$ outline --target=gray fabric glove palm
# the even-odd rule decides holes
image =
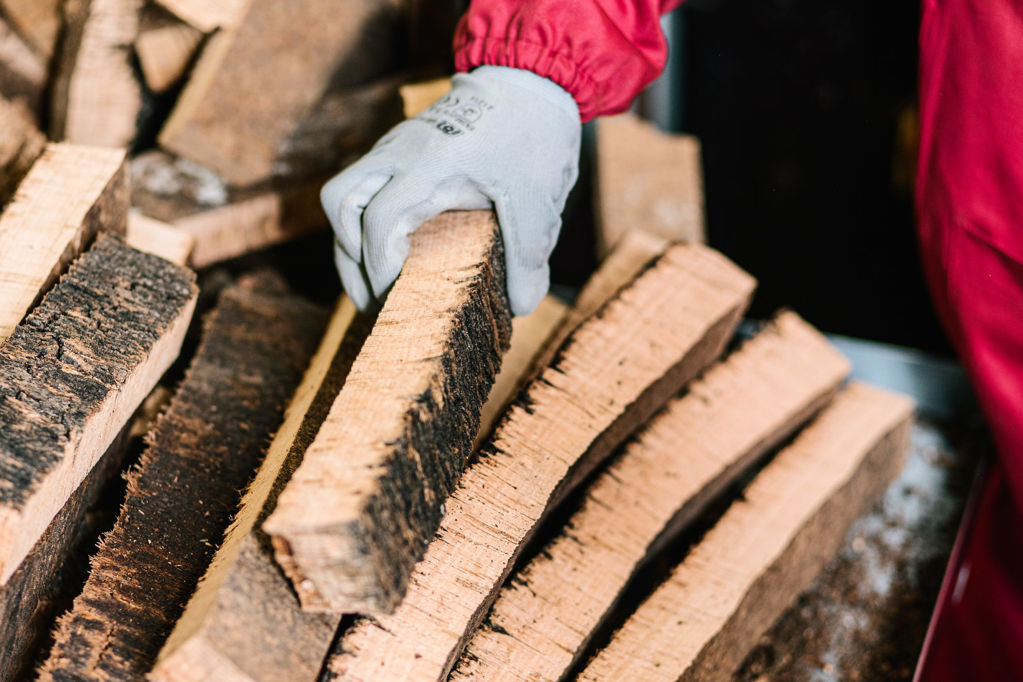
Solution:
[[[365,310],[386,293],[398,275],[410,249],[408,235],[421,224],[445,210],[495,208],[506,253],[507,287],[513,314],[522,315],[532,311],[549,289],[548,259],[558,237],[566,197],[577,178],[581,128],[578,109],[572,97],[556,83],[521,69],[485,66],[453,78],[451,91],[417,116],[394,127],[362,158],[327,183],[321,193],[322,203],[336,234],[335,260],[346,292],[358,308]]]

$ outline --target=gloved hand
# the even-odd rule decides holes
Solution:
[[[567,195],[577,178],[581,128],[578,108],[572,96],[555,83],[528,71],[506,67],[482,66],[467,74],[454,75],[450,92],[415,117],[396,126],[383,137],[368,154],[328,182],[321,192],[322,203],[336,234],[335,259],[346,292],[361,311],[385,294],[397,277],[409,251],[409,234],[425,221],[448,209],[496,209],[506,256],[507,286],[512,312],[517,316],[531,312],[549,289],[548,259],[556,241]]]

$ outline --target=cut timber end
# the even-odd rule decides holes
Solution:
[[[699,142],[695,137],[662,132],[653,125],[632,114],[601,118],[597,123],[597,230],[598,254],[603,255],[634,225],[666,239],[690,243],[705,242],[702,175]]]
[[[672,246],[572,332],[556,352],[554,361],[526,386],[465,473],[450,500],[435,538],[413,572],[407,594],[394,613],[356,621],[337,643],[327,668],[333,680],[443,680],[488,609],[521,550],[560,498],[610,454],[622,441],[719,355],[745,310],[754,287],[754,280],[716,252],[697,246]]]
[[[70,495],[77,488],[135,410],[177,356],[197,295],[193,274],[170,263],[126,247],[117,238],[104,236],[78,261],[0,348],[0,584],[5,583]]]
[[[635,573],[708,508],[711,503],[765,453],[778,445],[834,396],[850,365],[823,337],[793,313],[784,313],[738,350],[704,373],[632,438],[610,465],[588,488],[581,505],[557,536],[506,584],[486,619],[463,653],[452,679],[565,679],[595,633],[612,612]]]
[[[195,237],[189,233],[161,221],[143,215],[133,210],[128,218],[126,241],[128,245],[139,250],[155,255],[181,266],[186,265],[195,243]]]
[[[216,306],[203,322],[203,339],[176,394],[147,437],[148,446],[129,476],[126,496],[113,529],[104,536],[92,560],[89,578],[70,611],[60,618],[52,651],[42,670],[41,679],[122,680],[146,674],[182,608],[182,598],[190,593],[204,572],[237,509],[242,489],[251,481],[269,438],[281,423],[287,398],[296,388],[324,327],[323,310],[288,292],[277,276],[261,274],[240,280],[221,294]]]
[[[0,342],[8,336],[71,262],[90,242],[100,228],[118,234],[124,234],[129,200],[128,179],[122,150],[112,150],[61,144],[50,144],[19,186],[14,198],[0,216],[0,322]]]
[[[458,480],[478,429],[481,410],[508,346],[511,327],[506,293],[502,244],[492,212],[448,212],[421,226],[412,236],[409,257],[322,428],[264,527],[274,540],[278,560],[291,579],[306,609],[342,612],[386,612],[393,608],[404,592],[410,571],[438,526],[442,506]]]
[[[0,207],[7,203],[15,189],[41,154],[46,144],[45,136],[36,127],[33,115],[23,104],[0,98]]]
[[[908,439],[913,410],[911,400],[854,383],[767,466],[661,586],[637,610],[581,675],[581,679],[727,680],[759,637],[838,550],[849,526],[870,507],[898,471]]]

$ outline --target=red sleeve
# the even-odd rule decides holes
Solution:
[[[465,71],[481,65],[507,66],[526,69],[552,80],[572,94],[579,106],[582,120],[586,121],[598,115],[619,113],[626,110],[636,95],[662,72],[667,54],[667,45],[659,23],[660,15],[680,5],[682,0],[474,0],[459,23],[454,40],[456,70]]]

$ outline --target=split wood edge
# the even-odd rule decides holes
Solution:
[[[167,223],[143,215],[133,210],[128,217],[125,241],[131,247],[160,257],[181,266],[187,265],[196,240],[194,236]]]

